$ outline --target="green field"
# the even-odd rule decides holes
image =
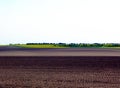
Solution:
[[[9,46],[7,45],[0,45],[1,46]]]
[[[49,45],[51,44],[38,45],[31,45],[21,44],[19,45],[11,45],[14,46],[24,48],[67,48],[67,47],[56,45],[51,45],[53,44]]]

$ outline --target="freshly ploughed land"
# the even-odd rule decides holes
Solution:
[[[120,73],[120,57],[116,56],[75,56],[49,56],[24,56],[1,56],[0,59],[0,87],[3,88],[119,88],[120,86],[120,79],[119,81]]]
[[[89,48],[70,48],[64,49],[66,48],[60,49],[37,49],[9,47],[2,47],[4,46],[0,47],[0,88],[119,88],[120,86],[120,51],[119,49],[115,49]]]

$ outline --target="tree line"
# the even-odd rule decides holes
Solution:
[[[52,45],[56,46],[69,47],[120,47],[120,43],[91,43],[93,44],[89,43],[26,43],[26,45]]]

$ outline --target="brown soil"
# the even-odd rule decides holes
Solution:
[[[52,57],[46,56],[34,56],[30,57],[24,56],[1,56],[0,59],[0,88],[119,88],[120,86],[120,57],[116,56],[72,56],[58,56],[50,56]]]

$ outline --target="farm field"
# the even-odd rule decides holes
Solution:
[[[120,57],[98,57],[94,56],[96,57],[0,57],[0,88],[119,88],[120,86]]]
[[[11,45],[14,46],[24,48],[67,48],[67,47],[56,45],[50,44],[38,45],[32,45],[20,44],[21,45],[16,44],[18,45]]]
[[[99,48],[63,48],[57,49],[59,48],[52,49],[48,48],[44,49],[40,49],[34,48],[33,49],[29,48],[24,48],[9,46],[4,46],[0,47],[0,88],[119,88],[120,86],[120,49],[115,49],[103,48],[105,49]]]

